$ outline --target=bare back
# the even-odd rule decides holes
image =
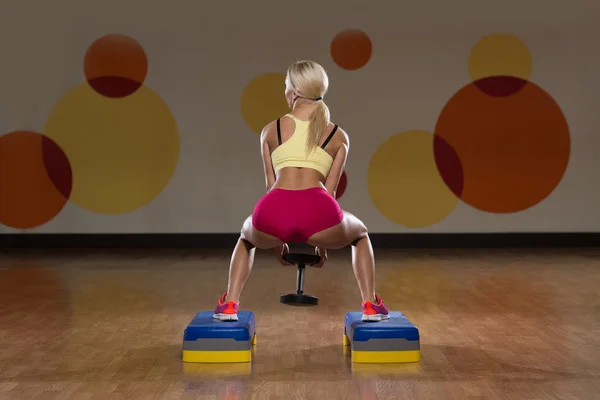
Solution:
[[[342,129],[338,129],[324,149],[333,158],[333,164],[327,176],[323,176],[319,171],[311,168],[305,168],[287,167],[282,169],[275,175],[271,162],[271,154],[279,145],[277,134],[276,120],[265,127],[261,137],[263,158],[265,170],[267,189],[278,188],[293,190],[298,190],[316,187],[324,187],[330,194],[334,195],[342,172],[345,166],[349,145],[348,136]],[[291,138],[295,130],[295,121],[290,118],[281,118],[280,123],[281,140],[283,144]],[[320,145],[324,144],[327,137],[336,125],[331,122],[322,136]]]

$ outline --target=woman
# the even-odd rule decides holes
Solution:
[[[278,260],[284,265],[283,255],[289,251],[287,241],[304,242],[316,247],[316,252],[322,259],[315,267],[322,267],[327,258],[327,248],[338,249],[352,244],[353,267],[362,297],[363,320],[376,321],[389,318],[389,313],[381,298],[374,291],[374,255],[366,227],[357,217],[341,210],[335,198],[335,194],[341,174],[344,169],[349,148],[349,141],[346,133],[331,122],[328,108],[323,100],[329,84],[328,77],[322,66],[312,61],[299,61],[287,68],[285,97],[292,112],[266,126],[261,133],[261,144],[267,193],[256,205],[252,214],[245,222],[231,259],[228,288],[219,301],[213,317],[222,320],[237,320],[240,293],[251,271],[255,248],[266,249],[275,247]]]

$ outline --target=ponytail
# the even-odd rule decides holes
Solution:
[[[330,122],[330,112],[323,100],[318,100],[316,104],[315,110],[311,113],[308,130],[307,151],[309,153],[313,151],[319,144]]]
[[[286,76],[286,91],[291,88],[295,97],[315,102],[315,109],[311,114],[309,119],[308,134],[306,149],[307,155],[316,150],[330,122],[330,113],[329,109],[323,100],[323,96],[327,93],[329,83],[327,75],[322,66],[315,62],[306,60],[304,61],[298,61],[289,67]]]

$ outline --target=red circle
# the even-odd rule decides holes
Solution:
[[[464,175],[462,165],[457,153],[443,138],[438,135],[434,135],[434,156],[437,168],[443,180],[448,188],[459,198],[460,198],[463,192],[464,184]]]
[[[363,31],[356,29],[348,29],[338,33],[333,39],[331,43],[331,54],[335,63],[340,67],[347,70],[355,70],[360,68],[367,64],[371,57],[372,53],[372,43],[368,35]]]
[[[434,147],[437,167],[450,189],[466,203],[482,211],[501,213],[518,212],[534,206],[550,195],[560,182],[566,170],[570,155],[570,134],[567,122],[559,106],[549,94],[532,82],[523,81],[510,85],[521,89],[507,96],[493,96],[481,90],[481,82],[474,82],[462,88],[446,104],[437,121],[435,132],[437,140]],[[485,77],[487,87],[500,87],[502,82],[494,82]],[[444,151],[444,145],[454,153]]]
[[[108,97],[119,98],[127,96],[138,90],[146,78],[148,67],[148,62],[146,54],[142,46],[135,40],[129,36],[118,34],[109,34],[99,38],[90,45],[85,55],[84,62],[84,72],[89,85],[100,94]]]
[[[490,96],[499,97],[503,97],[510,96],[520,91],[529,82],[520,78],[512,76],[490,76],[475,81],[472,83],[480,89],[483,92]]]
[[[15,131],[0,137],[0,223],[18,229],[27,229],[42,225],[55,217],[62,209],[70,196],[72,185],[72,171],[67,157],[57,144],[50,139],[37,132],[23,131]]]

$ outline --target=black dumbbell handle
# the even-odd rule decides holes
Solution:
[[[300,264],[298,265],[297,276],[297,294],[302,296],[303,292],[304,280],[304,276],[305,264]]]

